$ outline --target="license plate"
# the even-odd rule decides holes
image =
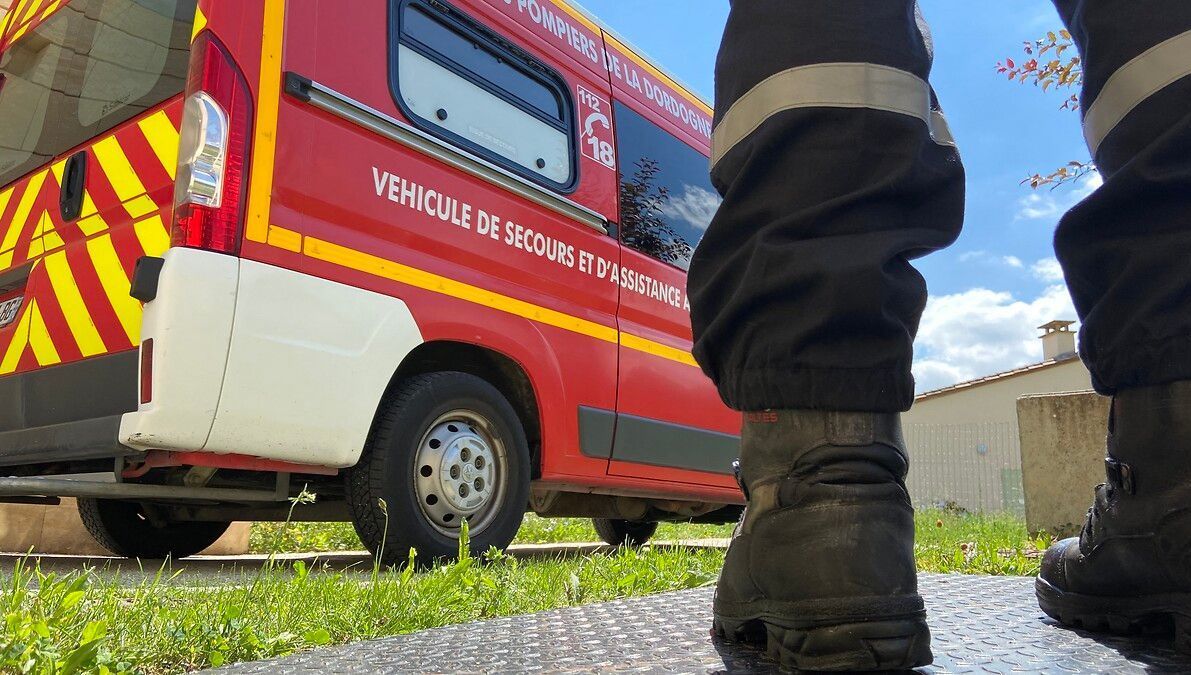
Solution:
[[[23,296],[18,296],[4,301],[0,302],[0,328],[4,328],[15,321],[23,302]]]

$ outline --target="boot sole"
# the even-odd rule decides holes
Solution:
[[[924,611],[917,614],[866,621],[828,625],[794,626],[770,617],[739,619],[716,616],[713,623],[714,634],[728,641],[755,644],[765,644],[768,655],[785,667],[809,671],[873,671],[906,670],[931,664],[930,635]]]
[[[1099,632],[1123,635],[1142,633],[1170,636],[1173,632],[1174,646],[1179,652],[1191,655],[1191,594],[1167,594],[1127,597],[1096,596],[1065,592],[1039,577],[1035,581],[1036,598],[1043,612],[1065,626]]]

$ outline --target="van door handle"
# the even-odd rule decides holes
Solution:
[[[80,216],[83,204],[86,184],[86,175],[87,155],[86,151],[80,151],[67,160],[64,170],[59,202],[62,219],[67,222],[75,220]]]

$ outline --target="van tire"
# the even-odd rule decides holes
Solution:
[[[360,461],[345,472],[347,505],[354,527],[362,542],[383,565],[402,564],[415,549],[417,563],[422,566],[458,557],[460,520],[465,516],[455,517],[456,495],[473,485],[489,487],[486,499],[479,488],[471,496],[483,505],[469,517],[469,551],[478,556],[493,547],[504,551],[516,535],[528,507],[530,483],[530,456],[526,434],[513,407],[495,387],[479,377],[459,372],[440,372],[413,376],[394,384],[384,398]],[[491,467],[487,484],[479,473],[481,455],[488,458],[482,466]],[[456,479],[456,470],[461,466],[476,478]],[[452,480],[474,481],[451,492]]]
[[[639,547],[647,543],[656,532],[658,528],[658,522],[643,521],[641,522],[616,519],[594,518],[592,520],[595,531],[602,541],[612,546],[620,546]]]
[[[85,527],[98,544],[118,556],[129,558],[162,559],[167,557],[175,559],[185,558],[203,551],[217,541],[230,528],[231,522],[169,521],[163,526],[154,525],[145,515],[144,505],[137,502],[88,498],[78,498],[77,503],[78,512]]]

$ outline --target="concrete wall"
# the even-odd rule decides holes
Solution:
[[[1045,531],[1057,536],[1070,536],[1077,533],[1092,502],[1094,485],[1104,482],[1105,438],[1110,399],[1091,392],[1027,396],[1016,401],[1019,422],[1026,521],[1031,532]]]
[[[60,506],[0,504],[0,552],[102,556],[108,556],[112,554],[97,544],[86,530],[79,516],[73,499],[63,499]],[[247,553],[250,528],[248,523],[235,523],[224,536],[203,553],[210,555],[226,555]]]

